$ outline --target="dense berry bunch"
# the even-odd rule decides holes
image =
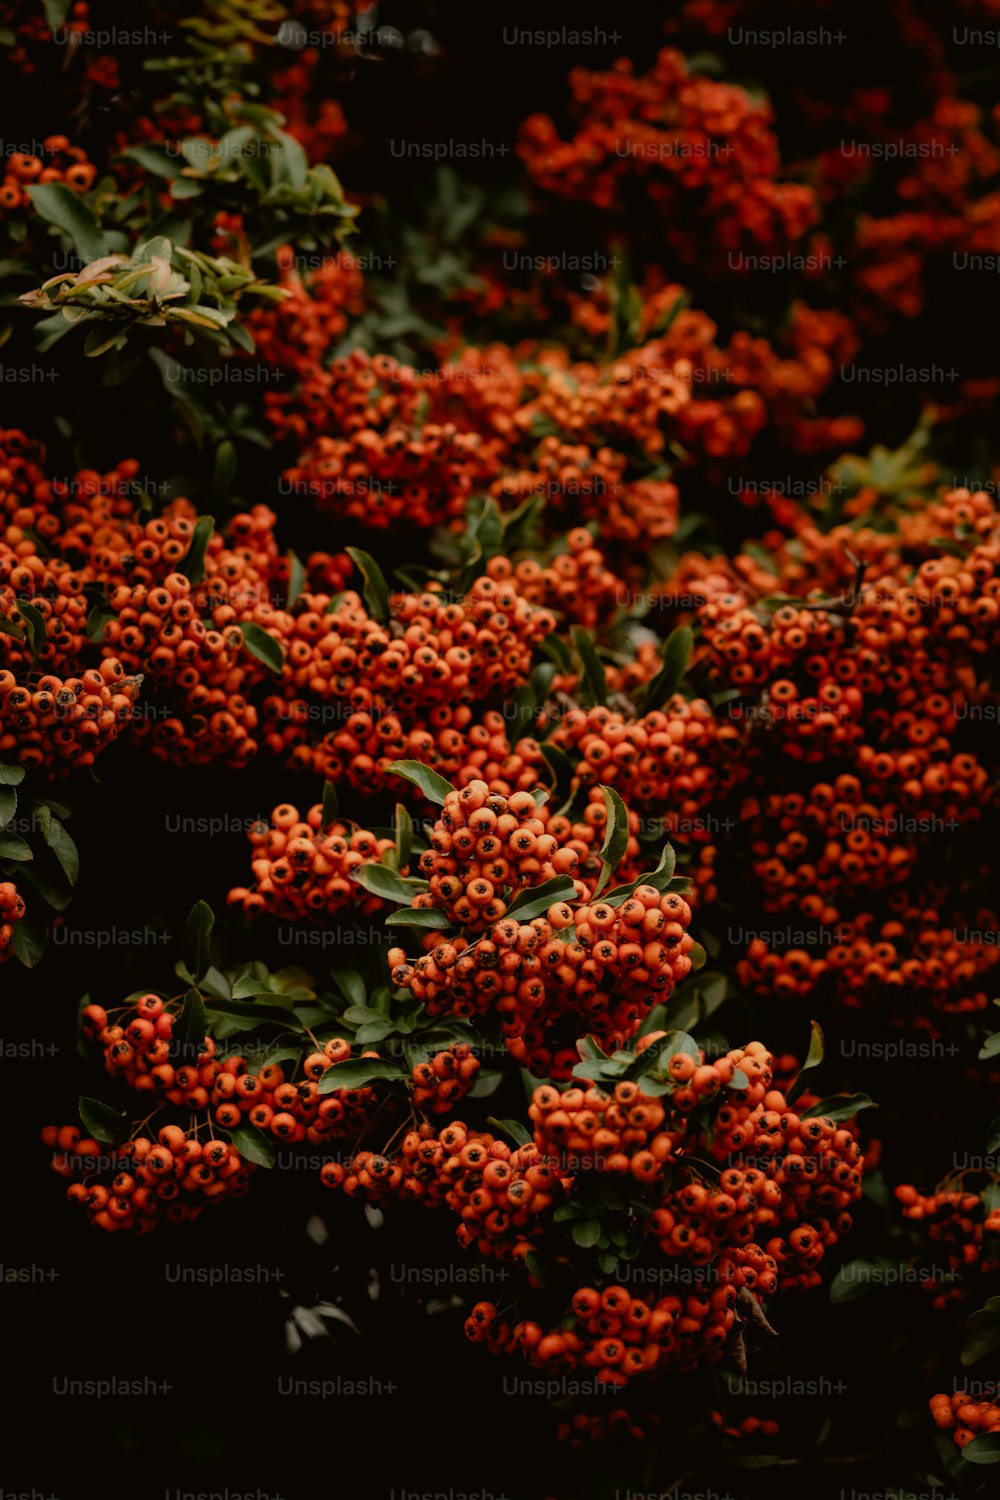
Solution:
[[[13,936],[13,924],[21,920],[25,913],[25,903],[13,882],[4,881],[0,883],[0,963],[11,957],[11,944]]]
[[[162,1219],[170,1223],[193,1222],[210,1204],[245,1195],[254,1166],[243,1159],[228,1141],[211,1137],[203,1141],[178,1126],[164,1126],[155,1141],[140,1134],[119,1147],[102,1145],[73,1126],[47,1126],[42,1133],[43,1144],[53,1150],[52,1169],[70,1182],[66,1199],[81,1208],[95,1227],[108,1232],[132,1231],[139,1234],[151,1232]]]
[[[274,809],[268,826],[262,823],[251,828],[253,888],[237,887],[228,892],[228,902],[251,916],[266,914],[292,920],[306,917],[316,920],[331,917],[350,908],[367,917],[383,909],[384,903],[352,880],[353,873],[366,862],[378,862],[387,850],[394,848],[394,841],[341,822],[324,823],[322,804],[315,804],[301,819],[297,808],[287,802]]]
[[[957,1391],[950,1396],[942,1393],[936,1394],[930,1398],[929,1407],[934,1424],[943,1432],[947,1433],[958,1448],[962,1449],[975,1438],[983,1434],[1000,1432],[1000,1403],[994,1400],[976,1398],[963,1391]]]

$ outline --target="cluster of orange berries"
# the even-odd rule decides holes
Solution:
[[[366,917],[382,909],[385,903],[350,878],[366,862],[379,862],[384,854],[394,847],[394,841],[338,821],[326,824],[321,803],[310,808],[303,819],[294,805],[286,803],[274,808],[269,824],[259,823],[250,829],[249,836],[253,852],[251,867],[254,883],[252,889],[237,886],[228,893],[228,903],[253,917],[264,913],[291,920],[329,918],[349,908]]]
[[[71,1181],[66,1194],[68,1201],[80,1207],[94,1226],[108,1232],[150,1233],[162,1221],[177,1223],[195,1221],[210,1204],[246,1194],[253,1168],[227,1140],[211,1137],[203,1141],[173,1124],[161,1128],[155,1141],[140,1135],[117,1147],[100,1144],[73,1126],[46,1126],[42,1132],[42,1144],[53,1150],[52,1170]]]
[[[581,875],[580,845],[568,837],[576,830],[566,817],[554,816],[527,791],[502,796],[479,779],[448,795],[419,863],[431,889],[413,898],[415,909],[440,909],[460,931],[453,938],[430,932],[424,939],[425,956],[410,963],[403,948],[391,949],[388,958],[395,982],[409,989],[434,1014],[497,1014],[512,1054],[527,1065],[567,1078],[575,1057],[573,1046],[581,1022],[610,1043],[621,1045],[658,998],[666,998],[691,968],[690,907],[679,895],[642,884],[618,909],[603,902],[576,908],[556,902],[543,915],[525,923],[505,914],[519,893],[562,876],[573,880],[578,900],[585,900],[589,887]],[[559,935],[572,927],[569,942]]]
[[[562,141],[550,116],[533,114],[522,125],[519,151],[536,186],[564,200],[583,201],[600,209],[621,211],[630,191],[642,191],[662,218],[665,235],[676,252],[701,264],[747,246],[787,247],[800,239],[819,217],[814,189],[781,179],[782,165],[770,106],[739,88],[690,72],[685,57],[674,49],[663,49],[647,75],[636,75],[628,59],[619,59],[607,74],[575,68],[568,79],[576,110],[584,121],[571,141]]]
[[[507,1260],[520,1257],[530,1250],[546,1212],[563,1199],[568,1181],[533,1144],[511,1148],[507,1143],[456,1120],[438,1130],[427,1121],[405,1134],[398,1154],[359,1152],[346,1167],[338,1161],[326,1162],[320,1173],[326,1186],[343,1189],[347,1195],[383,1199],[393,1195],[431,1207],[444,1204],[460,1219],[455,1235],[463,1248],[474,1246],[482,1256]]]
[[[79,677],[71,676],[64,679],[49,673],[39,677],[30,685],[20,685],[12,672],[0,669],[0,756],[13,757],[26,768],[42,767],[51,774],[65,774],[68,770],[92,765],[97,755],[118,737],[130,720],[139,692],[139,680],[126,676],[122,663],[114,658],[104,658],[100,670],[88,669]]]
[[[653,1376],[671,1367],[686,1370],[718,1359],[737,1322],[738,1289],[734,1281],[723,1280],[714,1288],[683,1296],[632,1295],[623,1285],[612,1285],[600,1291],[591,1286],[581,1287],[571,1299],[563,1317],[548,1329],[539,1321],[523,1319],[515,1323],[502,1316],[493,1303],[477,1303],[465,1325],[466,1336],[473,1342],[484,1342],[492,1354],[523,1358],[536,1368],[558,1375],[580,1370],[592,1371],[596,1385],[622,1389],[634,1378]]]
[[[975,1438],[983,1434],[1000,1432],[1000,1402],[986,1399],[977,1399],[962,1390],[950,1395],[939,1393],[931,1397],[928,1404],[932,1418],[938,1429],[948,1434],[959,1449],[963,1448]]]
[[[973,1272],[989,1277],[995,1275],[1000,1266],[1000,1238],[990,1240],[985,1237],[1000,1236],[1000,1209],[984,1210],[983,1197],[960,1186],[952,1188],[946,1185],[926,1195],[911,1184],[901,1184],[895,1188],[895,1196],[903,1206],[902,1215],[915,1224],[920,1237],[926,1239],[929,1248],[939,1247],[948,1269],[922,1283],[932,1296],[934,1307],[941,1308],[964,1301],[969,1294],[962,1280]]]
[[[436,1053],[426,1061],[416,1063],[411,1071],[413,1105],[436,1114],[448,1112],[472,1088],[480,1068],[479,1059],[473,1055],[469,1044],[463,1043]]]
[[[11,946],[13,935],[13,924],[25,916],[25,903],[13,882],[3,880],[0,884],[0,964],[11,956]]]
[[[96,169],[81,148],[71,145],[67,137],[60,135],[49,135],[41,142],[42,154],[19,152],[4,156],[3,179],[0,183],[0,218],[7,213],[30,205],[30,197],[26,190],[36,184],[60,183],[77,192],[85,192],[92,184],[96,176]]]
[[[740,777],[741,736],[735,727],[720,722],[705,699],[688,700],[676,693],[662,709],[634,719],[602,705],[570,709],[554,726],[550,741],[577,758],[575,770],[582,785],[613,785],[632,806],[661,812],[665,834],[676,834],[687,841],[708,838],[707,823],[703,832],[700,815]]]

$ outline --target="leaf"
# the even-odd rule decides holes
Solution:
[[[892,1272],[898,1279],[901,1271],[900,1263],[881,1257],[858,1258],[848,1263],[839,1270],[830,1285],[829,1296],[831,1303],[837,1305],[856,1300],[877,1286],[890,1284],[886,1272]]]
[[[1000,1433],[993,1432],[979,1435],[967,1444],[961,1451],[961,1456],[965,1461],[977,1464],[994,1464],[1000,1462]]]
[[[399,869],[403,870],[408,866],[411,858],[413,841],[413,821],[405,805],[401,803],[396,803],[394,819],[397,861]]]
[[[336,821],[339,808],[339,800],[336,785],[332,782],[326,781],[323,788],[322,801],[322,826],[324,830]]]
[[[376,863],[367,863],[355,868],[351,879],[373,894],[385,900],[407,905],[411,903],[415,894],[426,888],[426,882],[415,881],[412,877],[403,877],[389,867]]]
[[[140,145],[127,148],[121,153],[123,157],[135,161],[145,169],[157,176],[169,179],[177,178],[182,170],[179,162],[162,148],[150,145]]]
[[[388,586],[379,566],[368,553],[353,547],[346,547],[346,551],[364,577],[363,597],[370,615],[382,624],[388,623],[390,616],[390,596]]]
[[[605,668],[599,656],[590,633],[581,627],[573,627],[573,641],[580,659],[582,671],[581,692],[581,699],[585,702],[602,705],[606,703],[607,695]]]
[[[1000,1116],[992,1122],[988,1128],[986,1142],[987,1153],[992,1154],[1000,1151]]]
[[[658,673],[649,683],[639,702],[639,713],[645,714],[661,708],[679,689],[689,664],[694,638],[690,626],[680,626],[669,635],[661,647],[663,665]]]
[[[291,609],[301,594],[307,580],[304,566],[294,551],[289,550],[287,555],[289,566],[289,580],[285,604],[286,609]]]
[[[8,859],[16,861],[29,861],[33,859],[33,854],[31,848],[23,838],[15,834],[0,834],[0,859]]]
[[[622,904],[633,895],[639,885],[647,884],[662,892],[670,886],[676,864],[676,856],[673,847],[669,843],[664,846],[659,863],[654,870],[638,877],[627,885],[615,888],[602,897],[604,903],[616,907]]]
[[[404,1079],[409,1075],[400,1065],[380,1058],[357,1058],[334,1064],[323,1074],[318,1086],[319,1094],[325,1094],[345,1089],[356,1090],[374,1081]]]
[[[253,1002],[217,999],[213,997],[206,1008],[208,1024],[211,1030],[213,1017],[217,1015],[240,1024],[232,1029],[240,1031],[252,1030],[263,1025],[277,1025],[287,1030],[300,1024],[291,1007],[284,1008],[275,1003],[267,1005]]]
[[[987,1038],[978,1054],[979,1060],[987,1060],[1000,1054],[1000,1032],[996,1032]]]
[[[195,525],[188,550],[177,569],[194,584],[200,582],[204,575],[204,560],[208,545],[215,529],[215,521],[213,516],[200,516]]]
[[[20,642],[25,642],[25,633],[21,626],[4,616],[0,616],[0,634],[5,634]]]
[[[191,988],[187,993],[177,1026],[174,1031],[172,1039],[183,1055],[201,1052],[207,1035],[207,1026],[205,1006],[200,992],[195,988]]]
[[[47,641],[47,628],[45,619],[38,607],[21,600],[18,604],[18,610],[24,622],[27,636],[27,640],[32,652],[32,667],[36,662]]]
[[[192,908],[185,925],[182,948],[185,965],[195,983],[202,977],[211,964],[210,948],[211,936],[215,919],[212,909],[203,901],[199,901]]]
[[[223,492],[228,491],[236,474],[238,463],[237,449],[231,439],[225,439],[218,444],[214,462],[212,483],[215,490]]]
[[[109,254],[110,246],[93,213],[77,193],[59,183],[48,183],[28,187],[27,192],[40,216],[60,229],[70,238],[81,261],[87,264]]]
[[[244,1159],[268,1170],[276,1166],[277,1156],[271,1141],[259,1129],[248,1122],[244,1122],[237,1126],[227,1128],[225,1132],[236,1149]]]
[[[574,881],[567,876],[557,876],[539,886],[522,890],[508,907],[504,917],[516,917],[522,925],[536,917],[543,916],[554,903],[574,901],[578,899]]]
[[[669,1077],[667,1066],[671,1058],[678,1054],[685,1054],[700,1063],[698,1043],[687,1033],[678,1030],[667,1032],[665,1036],[652,1043],[638,1055],[628,1071],[630,1078],[640,1078],[651,1073],[665,1080]]]
[[[50,30],[54,32],[62,28],[66,21],[72,0],[43,0],[46,22]]]
[[[386,926],[397,926],[421,928],[427,930],[442,930],[450,928],[453,924],[448,914],[436,908],[411,908],[407,907],[396,912],[386,918]]]
[[[129,1136],[129,1124],[126,1114],[115,1110],[99,1100],[80,1095],[78,1106],[80,1119],[89,1135],[103,1144],[114,1145],[122,1144]]]
[[[46,842],[52,849],[59,864],[70,885],[75,885],[79,876],[80,864],[79,855],[76,844],[58,819],[53,816],[49,821],[45,836]]]
[[[443,805],[448,795],[454,792],[456,788],[428,766],[421,762],[413,760],[397,760],[389,763],[386,769],[387,774],[398,775],[414,783],[429,801]]]
[[[254,622],[244,621],[240,626],[243,638],[243,644],[247,650],[273,672],[281,673],[285,663],[284,654],[280,643],[268,632]]]
[[[786,1095],[786,1103],[790,1106],[803,1091],[806,1085],[805,1073],[822,1063],[825,1050],[824,1034],[819,1023],[814,1020],[811,1023],[811,1036],[807,1057],[801,1069]]]
[[[961,1362],[963,1366],[973,1365],[1000,1346],[1000,1297],[992,1297],[986,1306],[972,1313],[967,1322],[965,1339],[961,1353]]]
[[[13,925],[11,940],[11,947],[19,961],[27,968],[35,967],[44,954],[47,940],[46,928],[38,922],[22,920]]]
[[[365,1005],[367,998],[367,989],[365,983],[360,974],[352,971],[341,970],[332,975],[333,981],[342,995],[352,1005]]]
[[[0,791],[0,828],[4,827],[16,813],[18,799],[16,791],[12,788],[2,787]]]
[[[501,1119],[494,1117],[488,1117],[486,1123],[510,1137],[519,1146],[531,1144],[533,1137],[530,1131],[519,1121],[511,1119]]]
[[[585,1061],[603,1061],[608,1059],[608,1055],[593,1036],[589,1034],[577,1040],[577,1051],[580,1058]]]
[[[19,765],[11,765],[0,763],[0,785],[7,786],[18,786],[23,781],[25,773],[24,768]]]
[[[561,747],[545,742],[538,747],[553,776],[553,784],[556,796],[563,800],[568,798],[575,773],[574,763]]]
[[[595,1219],[584,1219],[574,1222],[571,1233],[574,1243],[583,1248],[589,1248],[595,1245],[601,1236],[601,1228],[600,1221]]]
[[[627,851],[629,839],[628,817],[626,807],[619,793],[611,787],[601,785],[599,789],[603,795],[607,813],[604,842],[600,851],[602,870],[593,894],[592,901],[598,897]]]
[[[843,1122],[852,1118],[863,1109],[879,1107],[866,1093],[857,1093],[852,1095],[837,1095],[821,1101],[803,1112],[801,1118],[823,1117],[828,1118],[835,1123]]]
[[[270,981],[258,980],[249,975],[245,975],[235,981],[232,990],[232,998],[237,1000],[252,998],[261,994],[272,995],[276,993]]]

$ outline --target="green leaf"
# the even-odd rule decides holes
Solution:
[[[638,705],[640,714],[649,713],[662,707],[678,690],[687,670],[693,646],[693,632],[689,626],[680,626],[674,630],[662,645],[661,654],[663,665],[658,673],[649,683]]]
[[[18,605],[18,610],[24,622],[27,636],[27,640],[32,652],[32,668],[35,665],[47,641],[47,628],[45,618],[37,607],[21,600]]]
[[[519,1146],[530,1144],[533,1139],[532,1133],[519,1121],[512,1119],[501,1119],[494,1117],[488,1117],[486,1123],[505,1134]]]
[[[403,870],[409,865],[412,853],[413,837],[413,821],[405,805],[396,802],[394,820],[397,859],[399,869]]]
[[[247,650],[273,672],[280,673],[284,666],[284,654],[280,643],[268,632],[254,622],[244,621],[240,626],[243,637],[243,644]]]
[[[839,1270],[830,1285],[829,1296],[831,1303],[840,1304],[856,1300],[877,1287],[890,1284],[885,1273],[892,1272],[898,1277],[901,1271],[900,1263],[883,1257],[858,1258],[848,1263]]]
[[[332,1065],[322,1076],[317,1089],[321,1095],[346,1089],[355,1090],[375,1081],[397,1080],[408,1077],[407,1072],[398,1064],[379,1058],[353,1058]]]
[[[87,264],[99,259],[109,253],[109,244],[94,215],[77,193],[61,184],[47,183],[26,188],[34,207],[41,217],[63,231],[70,239],[81,261]]]
[[[580,1058],[585,1061],[603,1061],[608,1059],[608,1055],[593,1036],[589,1034],[577,1040],[577,1051]]]
[[[592,900],[598,897],[627,851],[629,839],[628,817],[626,807],[619,793],[610,787],[601,784],[600,789],[603,795],[607,813],[604,842],[600,851],[602,869]]]
[[[639,885],[649,885],[662,892],[670,886],[676,864],[676,854],[671,844],[665,844],[659,863],[653,871],[639,876],[634,881],[605,893],[601,900],[613,907],[618,907],[633,895]]]
[[[289,580],[286,598],[286,609],[291,609],[299,598],[307,580],[304,566],[294,551],[290,550],[287,555],[289,564]]]
[[[78,1106],[80,1119],[89,1135],[101,1143],[111,1145],[119,1145],[127,1139],[129,1134],[129,1124],[126,1114],[115,1110],[99,1100],[80,1095]]]
[[[298,1026],[298,1019],[291,1008],[283,1008],[275,1002],[268,1005],[246,1001],[216,999],[212,997],[206,1009],[210,1030],[212,1025],[212,1017],[217,1015],[240,1024],[232,1029],[240,1031],[252,1030],[264,1025],[278,1025],[286,1030]]]
[[[322,801],[322,827],[325,829],[337,819],[339,808],[339,800],[336,785],[332,782],[326,781],[323,788]]]
[[[979,1060],[988,1060],[1000,1053],[1000,1032],[996,1032],[987,1038],[978,1054]]]
[[[400,776],[415,784],[427,799],[439,805],[443,805],[447,796],[457,790],[450,783],[424,763],[413,760],[398,760],[390,763],[386,768],[386,773]]]
[[[49,821],[45,836],[46,842],[52,849],[58,862],[70,885],[75,885],[79,875],[80,863],[78,851],[74,841],[57,818],[53,816]]]
[[[186,1053],[201,1051],[207,1034],[207,1026],[205,1006],[200,992],[195,988],[191,988],[187,993],[177,1026],[174,1031],[172,1039]]]
[[[601,1237],[601,1228],[600,1221],[595,1219],[584,1219],[576,1221],[573,1225],[571,1232],[574,1243],[583,1248],[593,1247]]]
[[[508,906],[505,917],[515,917],[522,925],[529,922],[534,918],[544,915],[553,904],[579,900],[573,880],[566,876],[557,876],[539,886],[522,890]]]
[[[824,1036],[820,1024],[814,1020],[811,1023],[811,1036],[807,1057],[800,1071],[786,1095],[786,1102],[790,1106],[803,1091],[807,1081],[804,1075],[822,1062],[825,1050]]]
[[[23,838],[15,834],[0,834],[0,859],[7,859],[17,861],[29,861],[33,859],[33,854],[31,848]]]
[[[390,596],[387,583],[377,563],[368,553],[354,547],[346,547],[346,551],[364,577],[363,597],[370,615],[382,624],[388,623],[390,616]]]
[[[665,1080],[669,1077],[667,1066],[671,1058],[678,1053],[684,1054],[700,1062],[698,1043],[687,1033],[682,1031],[668,1031],[666,1035],[650,1045],[638,1055],[628,1071],[630,1078],[640,1078],[647,1074],[653,1074]]]
[[[453,926],[452,919],[444,912],[435,908],[414,908],[406,907],[386,917],[386,926],[397,926],[421,928],[427,930],[444,930]]]
[[[539,746],[540,753],[552,772],[555,795],[562,800],[568,799],[575,774],[575,764],[561,747],[544,741]]]
[[[163,148],[151,145],[140,145],[127,148],[121,153],[123,157],[135,161],[145,169],[157,176],[169,179],[177,178],[181,171],[181,164]]]
[[[178,566],[178,570],[193,583],[199,583],[204,575],[204,560],[208,545],[215,528],[215,521],[213,516],[200,516],[196,522],[188,551]]]
[[[236,980],[232,988],[232,998],[237,1000],[252,998],[261,994],[272,995],[276,993],[270,980],[259,980],[249,975],[244,975]]]
[[[203,901],[199,901],[192,908],[185,925],[182,950],[185,964],[195,984],[202,977],[211,964],[210,948],[211,936],[215,920],[213,910]]]
[[[360,974],[352,971],[341,970],[334,973],[332,977],[334,983],[344,998],[352,1005],[365,1005],[367,998],[367,989],[364,981]]]
[[[1,787],[0,792],[0,828],[4,827],[15,814],[18,802],[16,790],[9,787]]]
[[[852,1118],[863,1109],[879,1107],[866,1093],[856,1093],[852,1095],[837,1095],[821,1101],[803,1112],[801,1118],[828,1118],[835,1123],[843,1122]]]
[[[370,892],[386,900],[408,905],[412,902],[413,896],[426,888],[426,882],[416,881],[411,877],[403,877],[389,867],[376,863],[367,863],[355,868],[352,879]]]
[[[1000,1433],[995,1433],[980,1434],[967,1444],[961,1451],[961,1456],[963,1460],[979,1465],[994,1464],[1000,1462]]]
[[[46,928],[42,924],[22,919],[13,925],[11,940],[11,947],[19,961],[27,968],[34,968],[43,956],[47,940]]]
[[[0,785],[7,786],[19,786],[24,778],[25,772],[23,767],[19,765],[11,765],[0,763]]]
[[[973,1365],[1000,1346],[1000,1296],[990,1298],[986,1306],[972,1313],[967,1322],[965,1339],[961,1353],[961,1362],[963,1366]]]
[[[25,633],[21,626],[16,623],[5,616],[0,616],[0,633],[8,636],[20,642],[25,642]]]
[[[46,22],[49,29],[53,32],[62,28],[66,21],[72,0],[43,0]]]
[[[988,1128],[986,1142],[986,1148],[988,1153],[992,1154],[1000,1151],[1000,1116],[992,1122]]]
[[[213,488],[217,491],[224,492],[228,491],[235,477],[238,465],[237,449],[231,439],[225,439],[219,443],[216,452],[213,471]]]
[[[268,1170],[275,1166],[277,1158],[276,1152],[270,1140],[259,1129],[248,1122],[244,1122],[237,1126],[227,1128],[225,1132],[233,1145],[244,1159]]]
[[[573,641],[580,659],[582,671],[581,690],[581,697],[584,702],[602,705],[606,703],[607,695],[605,668],[599,656],[590,633],[581,627],[573,627]]]

